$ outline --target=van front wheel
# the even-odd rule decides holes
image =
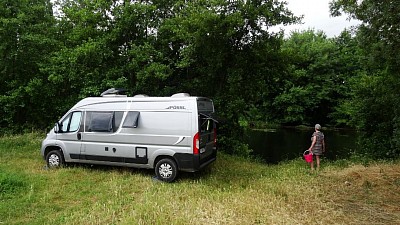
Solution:
[[[157,162],[155,169],[155,172],[158,179],[165,182],[170,182],[174,181],[177,175],[177,166],[175,162],[171,159],[167,158],[164,158]]]
[[[61,151],[57,150],[52,150],[54,151],[50,151],[46,156],[46,161],[48,168],[56,168],[60,167],[64,165],[64,159],[62,154]]]

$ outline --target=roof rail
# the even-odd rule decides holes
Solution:
[[[190,97],[190,94],[186,93],[177,93],[175,94],[174,94],[170,97],[177,97],[175,98],[184,97]]]
[[[124,93],[128,90],[121,88],[111,88],[107,90],[100,94],[102,95],[99,96],[103,97],[109,95],[119,95]]]

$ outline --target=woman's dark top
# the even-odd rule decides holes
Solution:
[[[323,151],[322,152],[324,138],[324,134],[322,132],[318,131],[319,132],[314,132],[311,138],[311,142],[312,141],[314,136],[316,136],[316,142],[312,150],[313,154],[318,155],[322,155]]]

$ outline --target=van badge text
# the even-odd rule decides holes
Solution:
[[[186,109],[185,106],[170,106],[165,109]]]

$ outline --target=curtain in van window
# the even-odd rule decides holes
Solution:
[[[140,112],[134,111],[129,111],[125,119],[122,127],[125,128],[136,128],[138,125],[138,119]]]
[[[89,124],[89,132],[110,132],[114,129],[112,129],[113,117],[113,113],[111,112],[91,112]]]

